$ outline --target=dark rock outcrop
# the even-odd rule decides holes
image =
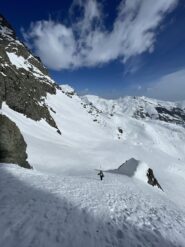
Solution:
[[[62,134],[61,133],[51,115],[48,107],[45,102],[48,93],[51,94],[56,94],[56,85],[48,75],[48,71],[44,66],[39,58],[34,56],[24,44],[17,39],[15,31],[6,19],[0,14],[0,110],[4,101],[11,109],[24,115],[36,121],[43,119],[50,125],[55,128],[58,134]],[[26,168],[31,168],[27,161],[26,144],[17,126],[10,119],[3,115],[0,115],[0,162],[9,163],[15,163]]]
[[[27,159],[26,148],[27,146],[18,128],[15,123],[12,122],[9,118],[4,115],[0,115],[0,163],[14,163],[19,165],[25,168],[32,168],[29,164],[26,159]]]
[[[140,166],[140,161],[133,158],[130,159],[126,161],[120,166],[116,169],[106,171],[112,173],[125,175],[129,177],[133,177],[134,176],[136,171],[137,171],[139,164]],[[150,167],[146,172],[146,176],[148,179],[148,184],[153,185],[151,186],[156,186],[163,191],[163,190],[158,181],[154,175],[153,171]]]
[[[147,175],[148,180],[148,184],[153,185],[151,186],[156,186],[163,191],[163,190],[158,181],[155,177],[152,169],[150,168],[149,168],[146,175]]]
[[[47,93],[54,94],[56,93],[56,86],[54,82],[49,78],[47,70],[38,58],[33,56],[26,46],[17,39],[15,32],[5,18],[0,14],[0,108],[3,101],[12,109],[27,116],[28,117],[36,121],[43,119],[45,119],[50,125],[58,130],[57,126],[48,109],[45,103],[45,99],[47,95]],[[11,57],[13,57],[12,60],[15,60],[15,64],[11,62]],[[23,64],[19,65],[19,63],[20,62]],[[16,62],[18,65],[16,67]]]
[[[146,112],[144,108],[141,106],[139,106],[137,110],[134,112],[133,117],[137,119],[139,118],[144,119],[148,117],[149,118],[153,116],[150,116],[148,112]]]
[[[119,127],[118,128],[118,132],[121,134],[123,134],[123,129]]]
[[[15,31],[11,25],[4,17],[1,13],[0,16],[0,26],[3,27],[3,28],[8,30],[9,31],[9,35],[11,35],[14,39],[16,36],[16,35]]]
[[[180,124],[184,124],[185,122],[185,111],[182,111],[184,110],[178,107],[172,107],[169,109],[167,109],[161,106],[159,106],[155,108],[157,111],[159,115],[159,120],[172,123]]]
[[[148,100],[143,100],[143,102],[141,102],[145,104],[145,107],[140,105],[139,105],[133,114],[133,117],[137,119],[153,119],[163,121],[168,123],[172,123],[180,125],[185,126],[185,109],[178,107],[178,105],[174,103],[170,105],[162,105],[159,103],[155,105],[149,102],[146,101]],[[155,114],[154,114],[149,111],[148,110],[146,106],[150,106],[155,112]]]

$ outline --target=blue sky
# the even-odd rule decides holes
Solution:
[[[52,1],[41,1],[37,0],[27,1],[13,1],[7,0],[0,3],[0,11],[12,24],[16,30],[18,37],[25,41],[33,51],[35,53],[40,56],[42,60],[48,68],[52,77],[59,83],[67,83],[71,85],[81,94],[96,94],[108,98],[115,98],[126,95],[144,95],[166,100],[180,100],[185,99],[185,0],[118,0],[100,1],[96,0]]]

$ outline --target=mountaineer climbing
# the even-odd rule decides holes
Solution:
[[[98,174],[96,174],[100,176],[100,180],[103,180],[104,175],[102,170],[100,170]]]

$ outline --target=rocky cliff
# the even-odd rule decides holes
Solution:
[[[14,163],[26,168],[31,168],[31,167],[26,160],[27,159],[26,148],[27,146],[21,134],[19,129],[16,125],[16,124],[12,122],[9,118],[4,115],[0,115],[0,163]]]
[[[55,128],[58,133],[61,134],[45,103],[46,93],[55,94],[57,85],[51,79],[48,75],[47,69],[43,65],[39,58],[32,55],[28,48],[21,42],[17,39],[15,31],[5,18],[0,14],[0,110],[3,102],[4,102],[12,109],[36,121],[43,119],[50,125]],[[24,147],[23,148],[25,151],[26,147],[23,138],[15,125],[5,116],[1,116],[0,126],[1,144],[0,148],[1,156],[0,162],[7,161],[18,163],[23,166],[28,167],[26,160],[26,155],[22,155],[21,148],[17,145],[20,141]],[[22,158],[16,158],[15,153]],[[5,138],[7,133],[7,139]]]
[[[17,39],[14,31],[9,23],[5,19],[1,14],[0,17],[0,106],[4,100],[8,106],[12,109],[23,114],[32,119],[35,120],[45,119],[50,125],[57,129],[56,123],[51,116],[47,107],[45,104],[44,99],[47,93],[54,94],[56,93],[56,85],[50,78],[46,69],[42,64],[39,58],[33,56],[26,46]]]

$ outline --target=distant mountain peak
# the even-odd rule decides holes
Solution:
[[[122,98],[111,100],[101,98],[97,96],[91,95],[87,95],[83,97],[86,101],[90,102],[97,108],[108,115],[112,116],[117,115],[122,115],[140,120],[148,120],[146,119],[158,120],[169,123],[179,124],[180,125],[185,126],[185,110],[183,102],[171,102],[148,98],[144,96],[140,97],[136,97],[128,96]]]

